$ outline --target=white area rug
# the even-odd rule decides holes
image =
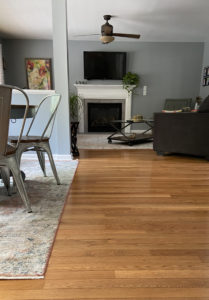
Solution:
[[[57,185],[51,171],[49,162],[46,162],[47,174],[44,178],[37,160],[31,161],[25,160],[21,165],[21,169],[26,173],[26,188],[31,202],[33,213],[27,213],[21,200],[18,193],[11,196],[7,196],[5,188],[1,184],[0,191],[0,279],[34,279],[43,278],[45,272],[60,219],[69,188],[72,182],[78,163],[77,161],[57,161],[55,162],[60,179],[62,185]]]
[[[130,146],[123,142],[114,141],[113,140],[111,144],[108,143],[107,138],[110,134],[111,133],[106,134],[100,133],[102,134],[78,134],[77,138],[78,148],[81,149],[153,149],[153,145],[152,141],[148,142],[142,142],[135,144],[132,146]]]

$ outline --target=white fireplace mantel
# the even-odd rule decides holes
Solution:
[[[131,118],[131,112],[132,96],[132,92],[129,92],[123,88],[123,85],[103,85],[97,84],[99,85],[87,84],[74,84],[75,88],[76,86],[78,96],[82,99],[83,103],[84,104],[85,99],[86,100],[93,99],[99,99],[97,100],[106,99],[124,99],[125,101],[125,120],[127,120]],[[84,132],[84,109],[85,105],[84,105],[83,106],[79,112],[80,120],[79,128],[79,132]]]

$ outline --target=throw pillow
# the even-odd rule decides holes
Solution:
[[[202,113],[209,112],[209,94],[201,104],[198,110],[198,112]]]
[[[181,110],[162,110],[162,112],[167,113],[178,113],[183,111]]]
[[[191,112],[191,107],[183,107],[182,110],[182,112]]]

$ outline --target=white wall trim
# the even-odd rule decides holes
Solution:
[[[29,95],[31,94],[48,95],[55,94],[55,90],[39,90],[27,89],[23,89],[25,93]],[[21,92],[17,90],[13,90],[13,93],[16,94],[20,94]]]

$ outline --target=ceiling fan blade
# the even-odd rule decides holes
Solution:
[[[84,34],[82,35],[72,35],[75,37],[90,36],[97,36],[95,35],[100,36],[100,34]]]
[[[123,37],[132,38],[139,39],[140,37],[140,35],[136,34],[129,34],[117,33],[113,33],[113,36]]]

